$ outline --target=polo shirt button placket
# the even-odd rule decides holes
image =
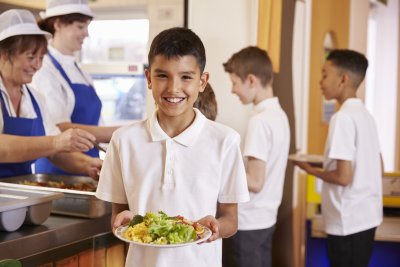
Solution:
[[[174,185],[173,172],[173,140],[167,140],[166,145],[166,162],[164,179],[164,183],[163,188],[166,189],[173,189]]]

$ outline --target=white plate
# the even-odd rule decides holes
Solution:
[[[289,155],[288,159],[293,161],[306,162],[314,164],[322,164],[323,162],[323,155],[309,154],[293,154]]]
[[[121,240],[129,243],[138,245],[143,246],[151,247],[164,248],[169,248],[180,247],[195,244],[206,241],[212,234],[212,231],[208,228],[203,226],[205,231],[203,234],[203,237],[197,240],[190,242],[175,244],[155,244],[143,243],[134,241],[124,238],[122,234],[127,230],[128,226],[126,224],[125,226],[121,226],[119,227],[114,231],[114,235]]]

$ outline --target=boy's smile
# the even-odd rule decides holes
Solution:
[[[192,121],[194,116],[193,105],[197,98],[199,92],[203,92],[208,80],[208,73],[201,74],[199,65],[194,56],[188,55],[180,57],[176,57],[168,58],[162,55],[157,55],[151,64],[151,68],[145,71],[149,89],[152,90],[153,97],[158,107],[158,115],[159,119],[162,117],[179,117],[185,121]]]

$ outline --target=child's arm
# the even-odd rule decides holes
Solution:
[[[325,171],[311,166],[309,163],[303,162],[294,161],[294,164],[302,169],[308,173],[317,177],[323,180],[323,181],[338,185],[345,186],[349,185],[352,181],[353,173],[351,161],[341,160],[337,160],[337,165],[335,170]]]
[[[247,182],[248,186],[248,190],[251,192],[257,193],[261,191],[264,185],[265,181],[265,165],[266,165],[265,161],[252,157],[248,157],[247,159],[246,170]]]
[[[128,204],[124,204],[112,203],[112,211],[111,226],[113,230],[120,226],[125,224],[129,222],[133,217],[134,216],[133,212],[129,211],[129,207]]]
[[[210,215],[203,218],[198,221],[201,224],[209,228],[213,233],[211,237],[206,242],[210,242],[214,241],[220,237],[225,238],[229,237],[236,233],[238,224],[237,211],[237,203],[218,203],[217,219]]]

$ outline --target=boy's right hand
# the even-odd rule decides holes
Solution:
[[[80,129],[69,129],[65,131],[54,137],[53,143],[56,151],[59,152],[86,152],[94,147],[93,143],[96,139],[96,137],[90,133],[84,130]]]
[[[293,160],[293,164],[297,166],[303,170],[308,173],[310,173],[313,168],[310,164],[306,162],[294,161]]]
[[[208,228],[212,231],[212,234],[208,240],[204,242],[211,242],[216,240],[220,237],[219,234],[219,225],[220,227],[218,220],[214,217],[210,215],[207,216],[197,221],[199,223],[204,226]]]
[[[132,211],[126,210],[123,211],[117,214],[113,223],[113,228],[114,230],[120,226],[123,225],[128,224],[132,219],[135,214]]]

